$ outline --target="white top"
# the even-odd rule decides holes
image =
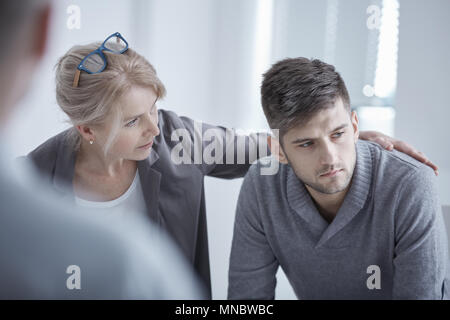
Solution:
[[[126,191],[126,192],[116,199],[109,201],[89,201],[75,196],[75,201],[78,206],[90,208],[109,218],[128,219],[133,218],[144,219],[148,219],[146,206],[138,171],[136,169],[136,174],[130,187]]]

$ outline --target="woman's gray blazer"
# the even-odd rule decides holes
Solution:
[[[152,150],[148,158],[138,162],[138,169],[146,204],[148,216],[159,226],[170,234],[199,275],[203,281],[210,297],[211,293],[210,272],[204,185],[204,175],[228,179],[241,177],[245,175],[253,159],[249,159],[249,143],[266,146],[265,154],[268,154],[265,134],[245,135],[245,160],[237,164],[236,136],[226,139],[226,135],[235,134],[234,130],[203,124],[201,125],[186,117],[180,117],[172,112],[164,110],[158,110],[160,135],[155,138]],[[68,142],[66,130],[48,140],[27,155],[32,161],[48,183],[62,196],[74,197],[72,184],[75,164],[76,152]],[[211,138],[204,142],[201,138],[207,129],[212,129],[222,148],[222,160],[217,163],[209,164],[194,158],[194,146],[192,142],[198,140],[197,148],[200,144],[203,151],[211,142]],[[172,133],[177,129],[176,133],[179,137],[184,135],[183,152],[190,150],[191,163],[176,164],[171,158],[172,149],[178,145],[174,151],[179,150],[181,138],[172,141]],[[227,164],[226,159],[227,150],[228,157],[234,160],[232,164]]]

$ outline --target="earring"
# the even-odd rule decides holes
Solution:
[[[91,140],[88,142],[92,145],[94,142],[95,141]]]

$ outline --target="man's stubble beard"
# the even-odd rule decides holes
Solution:
[[[309,180],[304,178],[292,164],[285,152],[285,156],[287,160],[289,165],[293,170],[299,180],[307,186],[320,193],[327,194],[333,194],[341,192],[347,189],[351,183],[354,171],[356,164],[356,153],[352,166],[350,173],[346,168],[336,166],[330,166],[319,169],[319,173],[315,173],[316,178],[322,173],[334,170],[337,168],[345,170],[341,174],[345,174],[344,182],[340,186],[329,188],[318,183],[309,181]]]

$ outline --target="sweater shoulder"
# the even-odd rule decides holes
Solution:
[[[376,172],[379,177],[383,177],[383,180],[390,181],[394,181],[398,182],[404,179],[408,179],[415,176],[420,177],[430,177],[434,176],[434,172],[430,167],[423,163],[404,153],[397,151],[398,150],[389,151],[377,144],[372,142],[363,141],[362,143],[366,144],[369,148]]]

